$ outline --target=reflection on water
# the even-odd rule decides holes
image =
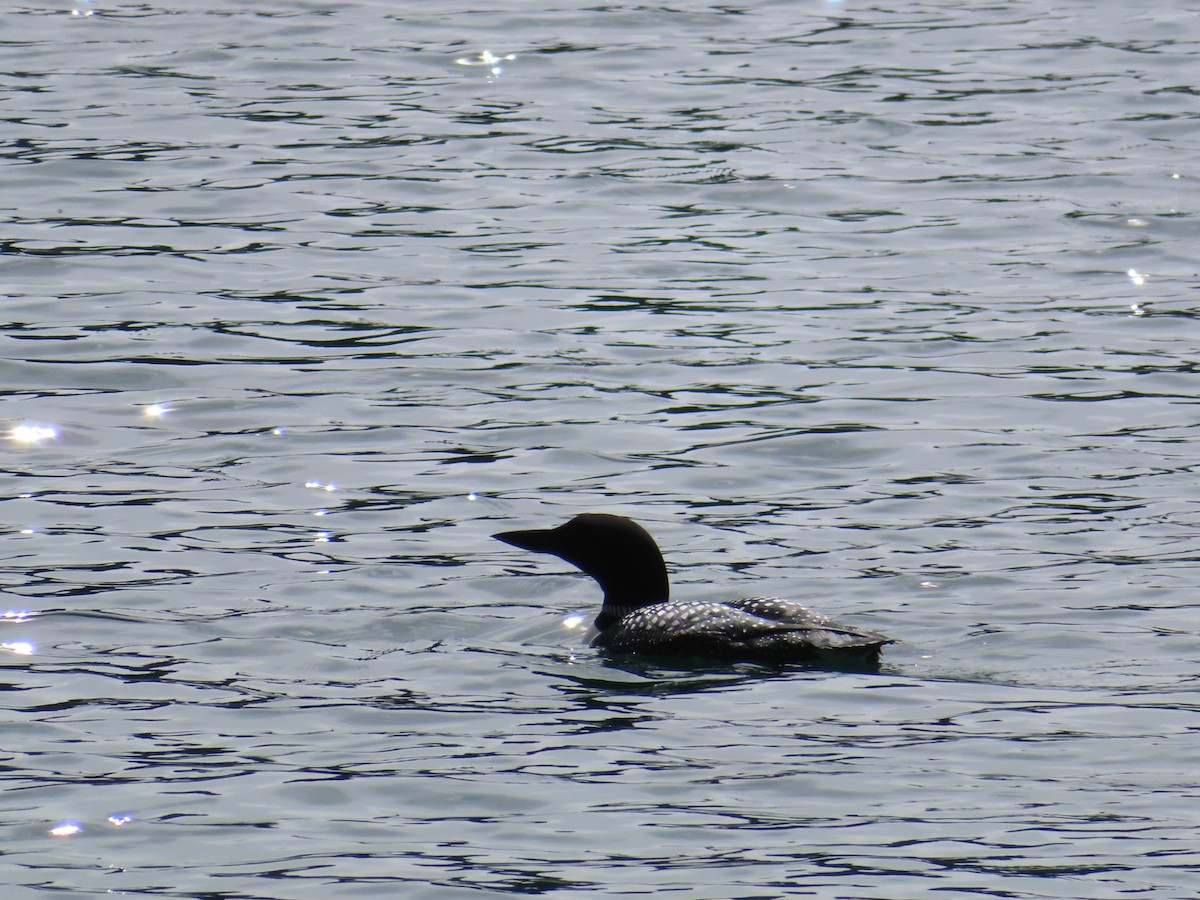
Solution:
[[[1195,732],[1195,421],[1193,111],[1179,82],[1194,45],[1191,11],[990,4],[545,7],[253,6],[219,3],[173,9],[81,2],[5,10],[3,323],[0,386],[6,543],[0,665],[5,700],[9,885],[43,892],[261,896],[671,892],[683,896],[962,897],[1197,896],[1189,736]],[[665,666],[598,656],[581,634],[600,601],[593,583],[564,571],[520,575],[488,536],[516,521],[559,521],[582,510],[620,513],[650,524],[666,550],[680,599],[780,594],[900,637],[877,673]]]
[[[58,438],[58,432],[56,427],[48,425],[31,423],[23,423],[12,428],[9,433],[10,439],[17,444],[24,445],[35,445]]]

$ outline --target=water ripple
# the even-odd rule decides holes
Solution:
[[[0,670],[8,706],[9,881],[17,891],[262,896],[673,892],[686,897],[1115,896],[1173,899],[1197,894],[1188,736],[1195,731],[1195,442],[1193,89],[1180,81],[1194,45],[1191,11],[1139,8],[1119,17],[1048,0],[1024,4],[661,6],[254,7],[223,3],[172,9],[77,1],[5,11],[3,304],[0,405],[5,553]],[[586,509],[641,519],[663,544],[677,597],[779,593],[900,637],[878,673],[820,673],[745,666],[675,669],[599,657],[565,621],[592,618],[598,589],[554,559],[517,559],[489,536],[506,527],[555,523]]]

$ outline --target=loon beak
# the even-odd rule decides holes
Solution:
[[[555,539],[555,529],[537,529],[535,530],[513,531],[500,533],[493,535],[494,538],[510,545],[533,552],[556,553],[559,548]]]

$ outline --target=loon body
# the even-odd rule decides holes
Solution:
[[[628,518],[605,514],[582,514],[556,528],[506,532],[493,536],[505,543],[531,551],[551,554],[571,563],[596,580],[604,592],[603,606],[594,623],[598,633],[591,644],[613,653],[638,653],[646,655],[700,657],[780,663],[877,664],[882,645],[894,642],[886,636],[841,625],[811,611],[797,602],[778,598],[754,597],[722,602],[706,601],[670,601],[666,567],[658,547],[648,531]]]

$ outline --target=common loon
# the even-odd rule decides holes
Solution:
[[[549,553],[571,563],[598,582],[604,593],[603,604],[594,624],[598,632],[591,645],[616,654],[637,653],[649,655],[750,661],[872,665],[877,663],[882,645],[895,642],[884,635],[840,625],[791,600],[757,596],[728,601],[669,601],[668,574],[660,551],[652,536],[633,520],[615,515],[590,513],[579,515],[557,528],[503,532],[493,536],[510,545],[535,552]]]

